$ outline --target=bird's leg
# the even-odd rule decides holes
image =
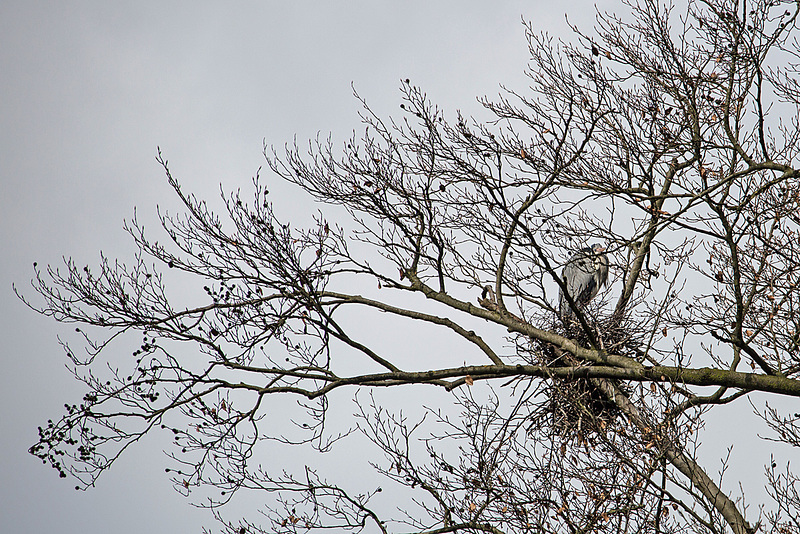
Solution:
[[[604,345],[604,340],[602,335],[600,334],[599,327],[596,323],[595,325],[595,329],[597,336],[597,340],[598,338],[600,346],[599,348],[604,351],[605,350]]]

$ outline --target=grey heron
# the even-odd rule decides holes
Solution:
[[[568,293],[577,307],[582,308],[597,295],[601,286],[607,282],[608,276],[609,262],[605,252],[606,248],[599,244],[595,244],[590,247],[583,248],[569,259],[562,270],[562,279]],[[559,297],[559,316],[564,320],[573,316],[574,312],[569,304],[562,288]]]

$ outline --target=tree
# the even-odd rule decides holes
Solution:
[[[224,218],[181,188],[160,152],[158,158],[186,212],[159,218],[170,244],[153,241],[136,219],[126,225],[138,252],[132,264],[103,259],[93,270],[67,259],[64,268],[35,269],[33,308],[62,322],[75,324],[89,355],[64,347],[88,393],[40,431],[32,453],[89,487],[129,445],[159,428],[174,435],[172,478],[180,491],[199,491],[214,510],[242,489],[267,491],[266,524],[223,522],[228,532],[301,531],[318,529],[435,532],[755,532],[800,532],[800,483],[795,472],[771,462],[764,475],[773,504],[754,514],[696,455],[703,424],[724,404],[744,409],[771,398],[759,411],[767,438],[791,447],[800,446],[800,417],[779,401],[800,397],[800,289],[800,181],[797,167],[800,99],[795,32],[799,1],[690,1],[682,13],[656,0],[637,0],[625,17],[601,13],[591,34],[574,27],[574,42],[559,43],[528,28],[531,88],[480,101],[494,119],[482,122],[459,115],[451,122],[407,79],[401,85],[403,118],[385,121],[364,107],[365,134],[340,148],[318,139],[304,155],[297,146],[265,151],[270,172],[297,185],[325,206],[307,229],[278,219],[263,178],[255,176],[252,202],[235,193],[226,195]],[[557,312],[561,267],[575,250],[595,241],[607,247],[611,265],[610,288],[562,321]],[[353,439],[353,431],[369,439],[383,457],[374,468],[394,485],[390,491],[327,480],[320,472],[329,452]],[[466,364],[449,366],[447,357],[419,344],[426,365],[415,368],[384,343],[369,341],[360,323],[378,314],[409,340],[432,327]],[[386,389],[418,393],[433,386],[445,392],[445,402],[414,421],[376,398]],[[258,455],[265,442],[304,452],[308,465],[298,471],[282,470]],[[329,417],[342,389],[357,392],[354,424]],[[116,346],[127,346],[135,333],[137,349],[122,362],[112,356]],[[203,289],[180,304],[170,284]],[[394,511],[402,487],[414,498]],[[272,409],[294,427],[264,419]],[[481,383],[493,384],[489,395],[473,393]]]

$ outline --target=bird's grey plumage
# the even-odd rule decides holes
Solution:
[[[590,247],[583,248],[567,261],[562,271],[562,277],[568,293],[578,307],[583,307],[596,296],[600,289],[607,281],[609,264],[604,247],[599,244],[595,244]],[[562,288],[559,297],[559,314],[562,319],[566,319],[575,314],[570,306]]]

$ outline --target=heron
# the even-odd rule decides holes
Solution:
[[[602,286],[607,283],[608,276],[609,262],[605,252],[606,248],[599,244],[594,244],[590,247],[582,248],[568,260],[562,271],[562,278],[565,288],[561,288],[559,298],[559,315],[564,321],[574,315],[574,311],[567,300],[564,290],[565,289],[572,299],[577,307],[581,308],[587,305],[597,294]]]

